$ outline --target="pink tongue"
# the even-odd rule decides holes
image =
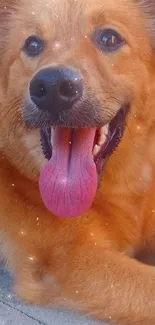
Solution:
[[[61,217],[72,217],[79,216],[85,212],[91,205],[95,197],[97,186],[97,175],[96,166],[93,159],[92,151],[96,129],[75,129],[72,134],[72,139],[71,136],[71,129],[67,128],[56,128],[54,131],[54,135],[52,140],[53,146],[52,158],[50,160],[41,171],[40,180],[40,192],[45,206],[54,214]]]

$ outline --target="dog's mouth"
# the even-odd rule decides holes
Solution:
[[[129,109],[128,105],[122,107],[112,121],[100,128],[75,128],[59,127],[57,126],[40,130],[42,150],[48,162],[42,170],[40,177],[40,190],[42,198],[46,207],[54,214],[61,217],[72,217],[79,216],[85,212],[91,205],[95,197],[100,176],[104,166],[108,158],[117,148],[123,136],[125,123],[125,118]]]

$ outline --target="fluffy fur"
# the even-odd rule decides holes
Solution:
[[[136,257],[141,256],[144,262],[154,263],[148,258],[155,253],[155,60],[154,18],[155,8],[154,0],[135,1],[131,0],[80,0],[76,1],[70,0],[45,1],[37,0],[1,0],[0,5],[0,189],[0,238],[2,255],[14,276],[16,294],[27,302],[75,309],[114,324],[132,325],[155,325],[155,268],[137,261]],[[92,89],[100,105],[100,115],[114,116],[117,102],[122,102],[126,97],[132,106],[126,122],[126,129],[122,142],[106,164],[94,204],[84,215],[76,219],[64,220],[51,215],[45,208],[40,198],[38,187],[38,180],[40,168],[45,162],[40,146],[38,130],[27,130],[22,117],[29,82],[33,74],[43,66],[53,64],[71,64],[80,70],[87,86]],[[105,56],[98,51],[87,35],[89,30],[95,29],[98,24],[115,26],[127,41],[128,46],[112,55]],[[31,33],[38,33],[48,41],[48,49],[37,59],[33,60],[25,56],[22,49],[25,40]],[[60,41],[59,52],[53,41]]]

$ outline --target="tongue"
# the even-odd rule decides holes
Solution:
[[[97,186],[97,175],[96,166],[93,159],[92,151],[96,129],[74,129],[74,131],[68,128],[57,128],[54,129],[52,142],[53,142],[52,158],[50,160],[41,171],[40,180],[40,192],[45,205],[54,215],[62,217],[72,217],[79,216],[85,212],[91,205],[95,197]]]

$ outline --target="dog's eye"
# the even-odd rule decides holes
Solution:
[[[93,36],[93,40],[96,44],[99,49],[103,52],[110,52],[115,51],[121,47],[121,46],[125,44],[125,41],[121,35],[117,32],[115,30],[109,29],[102,30],[98,29],[99,30],[96,30],[94,35]]]
[[[43,41],[39,38],[35,36],[30,36],[26,41],[24,45],[24,48],[23,49],[26,54],[31,57],[35,57],[39,55],[43,50],[45,45]]]

